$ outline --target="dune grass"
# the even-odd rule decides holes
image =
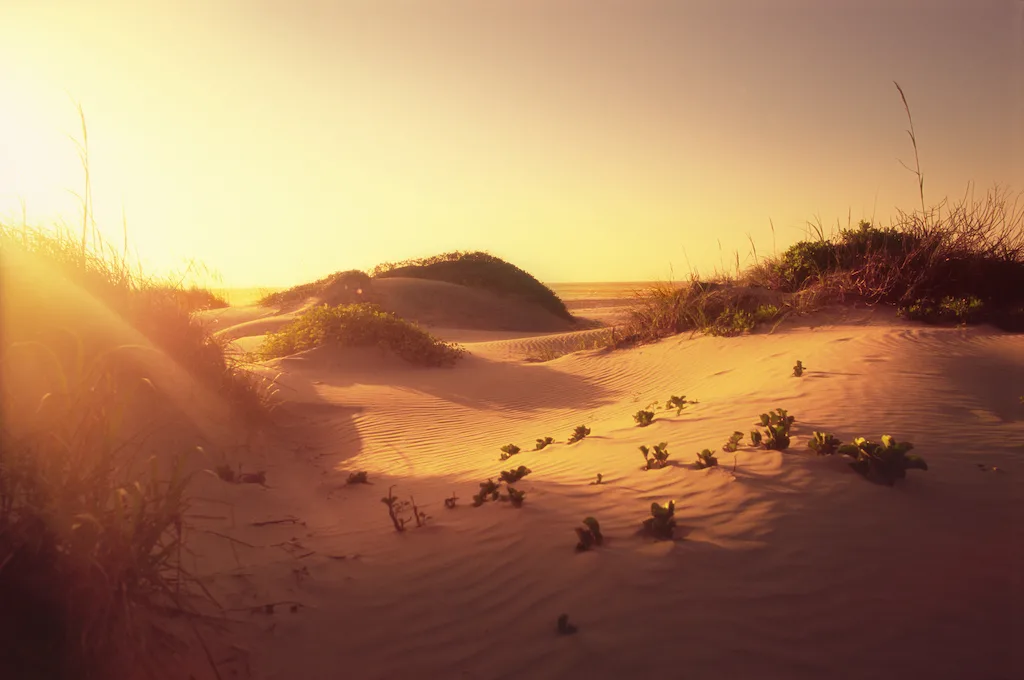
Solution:
[[[402,277],[419,278],[441,281],[488,290],[503,295],[515,295],[534,303],[562,319],[573,320],[572,316],[560,298],[548,287],[527,272],[504,260],[485,252],[468,252],[456,251],[425,258],[378,265],[372,272],[373,278]]]
[[[618,347],[653,341],[682,332],[699,331],[717,335],[735,335],[779,320],[790,314],[811,312],[828,304],[854,300],[894,306],[903,316],[931,323],[990,323],[1004,330],[1024,331],[1024,210],[1005,188],[995,187],[978,201],[967,196],[955,203],[945,201],[930,209],[926,208],[920,165],[911,170],[917,176],[921,197],[921,211],[899,212],[889,225],[881,228],[865,220],[828,237],[818,225],[815,239],[799,241],[779,256],[758,260],[754,248],[755,265],[734,275],[722,273],[703,281],[695,276],[687,284],[661,284],[641,293],[613,346]],[[909,108],[901,89],[899,91],[911,125],[908,131],[917,158],[917,141]]]
[[[143,350],[139,344],[121,344],[87,324],[114,324],[122,332],[142,336],[194,381],[254,422],[268,407],[259,381],[225,356],[222,348],[190,314],[224,302],[203,290],[148,278],[92,234],[90,240],[65,230],[0,225],[3,327],[0,333],[0,617],[0,668],[13,677],[66,678],[142,677],[160,663],[161,613],[186,610],[203,591],[182,565],[189,480],[184,465],[190,447],[175,443],[170,451],[144,438],[153,417],[180,418],[162,395],[160,382],[131,358]],[[71,317],[62,313],[71,290],[90,313]],[[33,290],[26,280],[52,284],[52,290]],[[45,272],[39,279],[25,274],[31,271]]]
[[[257,304],[264,306],[286,306],[300,303],[309,298],[323,294],[327,289],[343,287],[353,292],[353,302],[358,295],[362,295],[362,291],[369,288],[371,284],[370,277],[364,272],[357,270],[338,271],[311,283],[303,284],[265,295],[259,299]]]
[[[268,334],[258,353],[263,359],[285,356],[331,343],[349,347],[361,347],[376,346],[390,351],[413,364],[427,366],[448,366],[454,364],[466,351],[456,344],[443,342],[411,323],[367,302],[338,306],[321,305],[308,310],[300,317],[279,331]]]

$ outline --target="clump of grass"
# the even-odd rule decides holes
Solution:
[[[268,294],[259,299],[258,304],[262,306],[275,306],[284,307],[300,303],[311,297],[319,296],[328,291],[336,294],[332,297],[338,297],[337,292],[348,293],[339,297],[348,298],[348,303],[355,303],[365,300],[372,284],[370,277],[364,272],[357,270],[349,270],[337,272],[310,283],[303,284]]]
[[[264,358],[285,356],[330,343],[353,347],[377,346],[388,349],[410,363],[427,366],[451,366],[466,353],[458,344],[443,342],[411,323],[368,303],[332,306],[322,305],[310,309],[297,319],[277,332],[268,334],[258,354]]]
[[[395,263],[381,263],[372,272],[373,278],[404,277],[430,279],[485,289],[504,295],[514,295],[534,303],[561,318],[568,320],[574,319],[563,303],[553,291],[527,272],[497,257],[484,252],[466,252],[456,251],[426,258],[416,259]]]
[[[584,425],[580,425],[575,428],[567,443],[572,444],[582,440],[590,434],[592,430]]]
[[[632,416],[638,427],[645,427],[651,424],[654,418],[654,412],[646,410],[641,410]]]

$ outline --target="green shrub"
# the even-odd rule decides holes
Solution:
[[[674,517],[674,512],[675,506],[674,501],[669,501],[664,507],[655,502],[651,504],[651,516],[643,521],[642,526],[644,531],[648,534],[659,540],[672,540],[676,523]]]
[[[518,508],[522,506],[527,492],[518,490],[509,485],[507,488],[507,499],[513,506]]]
[[[793,368],[793,376],[798,377],[802,377],[805,368],[802,361],[798,360]]]
[[[739,431],[734,431],[734,432],[723,446],[723,450],[727,452],[736,452],[743,437],[743,433]]]
[[[831,434],[817,431],[813,432],[812,439],[808,441],[808,447],[815,451],[819,455],[832,455],[836,453],[841,445],[841,441],[836,438]]]
[[[654,413],[651,411],[641,410],[632,416],[639,427],[645,427],[651,424],[654,418]]]
[[[484,252],[451,252],[427,258],[410,260],[398,263],[383,263],[373,270],[373,278],[406,277],[443,281],[460,285],[485,289],[500,294],[515,295],[534,303],[561,318],[568,320],[573,318],[563,303],[553,291],[527,272],[499,258]]]
[[[840,446],[837,451],[854,459],[850,464],[853,469],[871,481],[892,486],[896,479],[905,478],[907,469],[927,470],[928,466],[920,456],[907,453],[914,448],[910,442],[898,442],[890,435],[883,435],[881,443],[872,442],[862,437],[856,438],[852,444]]]
[[[576,427],[574,431],[568,440],[568,444],[572,444],[576,442],[580,441],[591,433],[591,429],[583,425],[581,425]]]
[[[769,450],[777,450],[781,451],[787,449],[790,443],[790,428],[795,419],[784,409],[778,408],[773,412],[760,414],[760,423],[764,429],[763,446]]]
[[[685,396],[673,396],[666,402],[665,410],[676,409],[677,416],[680,415],[682,410],[689,404],[698,403],[694,401],[687,401]]]
[[[667,442],[661,442],[653,447],[653,451],[645,445],[640,446],[639,449],[642,453],[646,462],[645,469],[648,470],[666,467],[669,456],[667,449]]]
[[[714,452],[708,449],[703,449],[701,452],[697,453],[697,458],[695,463],[696,469],[703,469],[718,466],[718,461],[714,454]]]
[[[368,484],[368,473],[365,471],[361,471],[357,472],[353,472],[349,474],[347,480],[346,484],[350,485],[357,484]]]
[[[554,442],[553,438],[549,436],[550,437],[538,438],[536,441],[535,451],[539,451],[545,448]]]
[[[750,433],[751,446],[757,447],[761,445],[762,441],[762,436],[760,432],[756,430],[752,430]]]
[[[519,453],[521,449],[517,445],[513,444],[509,444],[504,446],[500,448],[501,452],[500,460],[504,461],[513,456]]]
[[[391,351],[411,363],[427,366],[443,366],[452,365],[465,354],[465,350],[456,344],[443,342],[414,325],[370,303],[333,306],[322,305],[308,310],[300,317],[279,331],[267,335],[259,354],[264,358],[285,356],[330,343],[353,347],[377,346]]]
[[[521,465],[517,468],[506,471],[502,471],[500,474],[500,481],[506,483],[506,484],[518,482],[527,475],[533,472],[525,466]]]
[[[603,538],[598,521],[592,517],[588,517],[583,520],[584,527],[576,527],[575,531],[578,537],[578,542],[576,548],[577,551],[584,551],[588,550],[593,546],[600,546],[603,542]]]
[[[350,291],[350,303],[360,302],[371,285],[371,278],[365,273],[358,270],[349,270],[334,273],[316,281],[269,294],[261,298],[257,304],[264,306],[284,306],[300,303],[311,297],[318,296],[324,293],[329,289],[335,290],[340,289]]]
[[[499,500],[499,485],[490,479],[486,482],[480,483],[480,490],[477,494],[473,496],[473,507],[478,507],[488,500],[495,501]]]

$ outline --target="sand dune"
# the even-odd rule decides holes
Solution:
[[[416,369],[374,351],[317,350],[268,363],[264,370],[281,376],[279,422],[237,455],[267,468],[267,488],[203,480],[197,514],[230,504],[231,520],[195,520],[236,542],[205,536],[197,566],[238,623],[230,630],[236,661],[258,678],[610,678],[637,677],[735,678],[1021,678],[1024,439],[1024,339],[984,329],[935,329],[862,315],[824,316],[763,334],[729,339],[679,337],[632,351],[584,351],[537,364],[520,360],[529,343],[566,343],[565,335],[495,339],[494,331],[465,339],[470,355],[454,369]],[[892,489],[867,483],[839,459],[816,457],[805,448],[810,432],[821,429],[845,439],[889,433],[913,442],[931,467]],[[733,430],[750,431],[759,413],[782,406],[796,416],[793,445],[786,454],[744,447],[735,455],[720,453],[720,468],[693,470],[694,452],[720,446]],[[473,509],[468,502],[480,482],[521,463],[533,470],[518,486],[528,493],[522,509],[495,502]],[[676,500],[680,530],[675,542],[658,542],[635,534],[652,501]],[[380,500],[391,487],[431,515],[426,527],[395,533]],[[674,393],[698,400],[680,415],[660,409],[651,427],[635,428],[631,414]],[[591,552],[576,553],[574,529],[586,515],[599,519],[608,542]],[[675,466],[645,472],[637,446],[667,441]],[[580,629],[574,636],[557,636],[554,622],[564,612]],[[592,436],[572,446],[563,442],[579,423],[592,427]],[[347,473],[368,470],[371,485],[345,485]],[[504,463],[499,448],[512,441],[525,450]],[[527,451],[543,435],[557,442],[541,452]],[[796,358],[808,367],[803,379],[790,377]],[[453,492],[461,499],[452,511],[441,504]],[[273,614],[249,609],[278,601]],[[284,521],[256,528],[252,522]]]

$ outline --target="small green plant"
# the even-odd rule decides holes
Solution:
[[[698,402],[694,401],[687,401],[685,396],[676,396],[672,395],[666,403],[665,409],[667,410],[676,409],[677,416],[681,414],[682,410],[689,404],[694,404]]]
[[[507,499],[513,506],[518,508],[522,506],[525,498],[526,492],[517,490],[511,486],[507,486],[507,490],[508,494]]]
[[[579,540],[576,547],[576,551],[585,551],[594,546],[600,546],[603,542],[603,538],[598,521],[592,517],[587,517],[582,522],[585,526],[576,528],[575,530]]]
[[[488,500],[497,501],[499,497],[499,485],[490,479],[486,482],[480,483],[480,489],[479,493],[473,496],[473,507],[479,507]]]
[[[640,446],[639,449],[642,453],[646,462],[645,469],[647,470],[664,468],[666,466],[669,455],[667,442],[661,442],[653,447],[653,451],[645,445]]]
[[[517,482],[532,472],[532,471],[523,465],[518,466],[520,467],[510,470],[500,472],[500,481],[508,484]]]
[[[347,479],[346,484],[350,485],[357,484],[368,484],[368,473],[365,471],[361,471],[357,472],[353,472],[349,474]]]
[[[568,444],[572,444],[576,442],[580,441],[590,434],[591,432],[590,428],[589,428],[584,425],[581,425],[576,427],[574,431],[568,440]]]
[[[401,501],[392,493],[393,486],[388,489],[388,496],[381,499],[381,502],[387,505],[389,516],[397,532],[404,532],[407,519],[401,516],[410,504],[406,501]]]
[[[798,359],[793,369],[793,375],[796,377],[802,377],[805,368],[801,361]]]
[[[578,630],[577,626],[569,623],[569,618],[567,614],[563,614],[558,617],[556,631],[561,635],[570,635],[575,634]]]
[[[500,459],[503,461],[517,454],[521,451],[520,447],[514,444],[508,444],[500,448],[502,453]]]
[[[535,451],[539,451],[543,449],[554,442],[553,438],[549,436],[550,437],[539,438],[536,440]]]
[[[907,453],[914,448],[911,442],[898,442],[889,435],[883,435],[880,443],[872,442],[863,437],[858,437],[850,444],[840,446],[837,451],[854,459],[850,464],[853,469],[871,481],[892,486],[896,479],[905,478],[907,469],[929,470],[927,464],[921,457]]]
[[[651,424],[654,418],[654,412],[647,410],[641,410],[632,416],[639,427],[645,427]]]
[[[674,512],[674,501],[669,501],[664,507],[655,502],[651,504],[651,516],[643,521],[643,528],[645,532],[659,540],[670,540],[673,538],[675,525]]]
[[[603,480],[603,476],[601,473],[597,473],[596,478],[596,480],[589,483],[589,485],[598,485],[602,484]]]
[[[762,436],[760,432],[756,430],[752,430],[750,433],[750,437],[751,445],[757,447],[761,445],[762,441]]]
[[[708,449],[703,449],[701,452],[697,453],[697,458],[695,464],[697,469],[703,469],[718,466],[718,459],[715,457],[714,452]]]
[[[815,431],[808,443],[808,447],[815,451],[819,455],[832,455],[836,453],[842,442],[829,433]]]
[[[730,436],[728,440],[722,447],[724,452],[736,452],[743,437],[743,433],[739,431],[734,431],[734,433]]]
[[[455,509],[458,498],[453,491],[452,496],[448,498],[444,499],[444,504],[447,509]]]
[[[787,449],[790,443],[790,428],[796,417],[788,415],[788,411],[779,407],[774,412],[760,414],[760,424],[765,428],[763,446],[767,449],[781,451]]]

